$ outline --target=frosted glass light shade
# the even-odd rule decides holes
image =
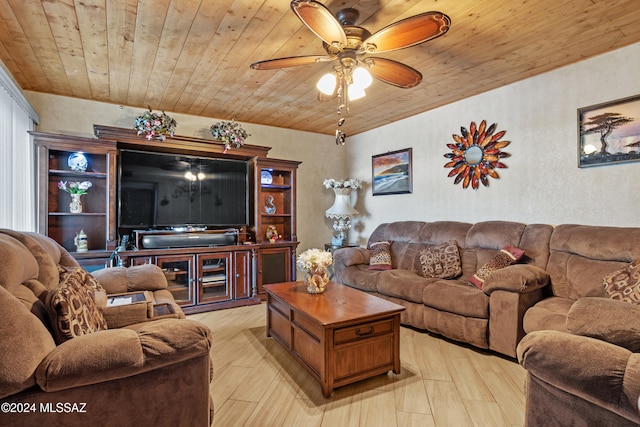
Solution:
[[[367,88],[371,85],[373,80],[369,72],[365,68],[361,67],[357,67],[353,72],[353,85],[363,90]]]
[[[366,94],[364,89],[356,86],[357,85],[353,84],[348,87],[348,96],[351,101],[359,99],[364,97]]]
[[[337,81],[334,73],[328,73],[323,76],[320,79],[317,83],[316,86],[319,91],[326,95],[332,95],[335,91]]]

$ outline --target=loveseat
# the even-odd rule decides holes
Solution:
[[[209,389],[212,373],[210,354],[211,334],[206,325],[187,319],[167,289],[166,279],[157,266],[105,269],[92,276],[85,272],[68,252],[53,240],[39,234],[1,229],[0,234],[0,401],[0,425],[84,426],[89,425],[178,425],[210,426],[213,410]],[[120,311],[108,316],[107,294],[145,290],[152,303],[171,308],[155,317],[151,314],[138,318]]]
[[[449,221],[430,222],[404,221],[378,225],[369,238],[369,246],[377,242],[390,242],[391,270],[372,270],[370,265],[371,253],[367,248],[342,248],[334,252],[335,281],[376,295],[406,307],[401,317],[401,323],[439,334],[455,340],[515,357],[517,344],[524,335],[522,320],[527,309],[543,298],[543,291],[550,277],[545,271],[549,255],[549,241],[553,228],[549,225],[496,221],[489,221],[473,224]],[[461,274],[450,279],[424,277],[421,273],[420,254],[424,249],[455,241],[461,262]],[[469,280],[479,268],[492,259],[505,245],[523,249],[525,254],[518,263],[493,272],[479,289],[469,284]]]

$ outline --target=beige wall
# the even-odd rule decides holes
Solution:
[[[330,225],[324,217],[324,212],[333,202],[333,193],[322,186],[324,178],[343,178],[346,167],[345,148],[336,146],[333,138],[329,136],[265,126],[242,123],[244,127],[251,135],[246,142],[253,144],[272,147],[269,153],[269,158],[275,158],[302,161],[298,171],[298,180],[297,201],[298,217],[297,232],[301,250],[313,247],[323,248],[324,243],[330,241],[332,232]],[[93,137],[93,124],[132,128],[136,117],[144,111],[138,108],[122,107],[116,105],[26,91],[25,96],[41,117],[37,131],[89,137]],[[178,123],[177,134],[202,138],[212,138],[208,130],[211,125],[220,119],[178,114],[167,111]]]
[[[636,178],[640,172],[640,162],[585,168],[577,168],[577,109],[609,101],[640,94],[640,43],[621,49],[409,118],[350,138],[348,145],[350,163],[350,175],[371,181],[371,155],[413,147],[413,194],[372,196],[370,184],[361,194],[357,209],[366,215],[360,218],[359,233],[352,233],[352,239],[363,243],[379,223],[401,220],[457,220],[471,222],[486,220],[511,220],[529,223],[579,223],[599,225],[640,226],[640,220],[637,213],[640,199]],[[503,161],[509,168],[500,170],[501,179],[490,178],[490,186],[474,190],[457,185],[447,175],[450,170],[443,167],[447,160],[442,156],[449,151],[445,144],[453,142],[452,134],[460,134],[460,126],[469,127],[471,120],[479,124],[484,118],[489,123],[497,123],[498,130],[506,130],[505,140],[513,141],[503,150],[513,155]],[[429,85],[429,70],[424,70],[423,84]]]

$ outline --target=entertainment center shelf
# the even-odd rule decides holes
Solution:
[[[31,132],[36,149],[38,201],[37,231],[53,238],[72,254],[81,265],[89,270],[121,264],[128,266],[149,263],[157,264],[166,275],[170,291],[186,313],[191,313],[258,303],[265,298],[262,284],[291,281],[296,277],[295,258],[298,245],[296,231],[296,173],[300,162],[267,158],[269,147],[246,144],[225,154],[224,143],[212,140],[180,136],[168,137],[163,141],[148,140],[131,129],[94,125],[95,138]],[[145,247],[140,236],[164,233],[159,231],[136,233],[142,227],[122,226],[119,209],[123,192],[134,191],[127,196],[146,206],[139,194],[152,194],[158,209],[188,203],[194,204],[193,194],[189,203],[181,192],[173,193],[156,184],[155,188],[135,183],[126,185],[135,187],[120,187],[122,150],[157,154],[180,161],[188,158],[215,164],[216,159],[239,161],[246,164],[246,194],[247,200],[246,224],[236,227],[237,237],[233,242],[210,244],[205,239],[194,245]],[[81,198],[83,212],[71,212],[71,196],[57,186],[61,182],[91,182],[91,186]],[[226,199],[209,200],[208,192],[195,196],[198,203],[208,206],[204,211],[217,209],[228,204]],[[86,159],[87,169],[78,168],[71,159],[79,154]],[[77,251],[78,235],[86,234],[87,250]],[[220,233],[225,227],[214,227],[200,233]],[[133,246],[117,247],[124,235]],[[161,173],[167,175],[176,172],[168,168]],[[195,184],[185,181],[185,190]]]

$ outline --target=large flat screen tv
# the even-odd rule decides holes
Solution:
[[[248,225],[248,165],[246,161],[148,152],[122,149],[119,156],[118,209],[118,224],[120,228],[139,229],[164,229],[182,227],[236,227]]]

